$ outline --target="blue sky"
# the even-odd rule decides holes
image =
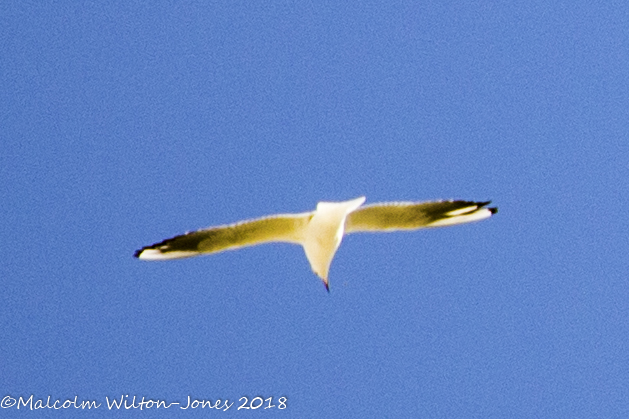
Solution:
[[[135,397],[186,405],[187,398],[236,402],[225,412],[160,408],[141,413],[150,417],[248,416],[318,418],[413,417],[608,418],[629,416],[629,294],[627,254],[629,147],[629,7],[625,2],[371,2],[118,2],[6,2],[0,6],[0,239],[0,396],[100,402],[92,417],[117,417],[129,414],[107,410],[106,398]],[[313,273],[299,246],[273,244],[189,260],[149,263],[132,258],[135,249],[186,231],[274,213],[311,211],[319,200],[345,200],[364,195],[371,201],[451,199],[492,200],[501,210],[495,217],[475,224],[407,233],[347,236],[331,266],[329,295]],[[236,410],[242,397],[273,397],[274,409]],[[66,416],[71,413],[42,409],[32,417]],[[277,408],[279,397],[288,399],[284,411]]]

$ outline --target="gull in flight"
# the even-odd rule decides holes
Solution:
[[[491,202],[478,202],[457,200],[425,202],[395,202],[379,203],[362,206],[366,197],[340,202],[319,202],[315,211],[295,214],[281,214],[188,232],[138,250],[133,254],[136,258],[147,260],[160,260],[184,258],[236,249],[271,242],[286,242],[301,245],[314,273],[320,277],[329,293],[328,275],[331,262],[345,234],[361,232],[387,232],[454,225],[481,220],[489,217],[497,212],[497,208],[485,208]]]

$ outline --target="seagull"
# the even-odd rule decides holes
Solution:
[[[144,260],[163,260],[185,258],[214,253],[272,242],[285,242],[301,245],[314,273],[320,277],[329,293],[328,275],[332,260],[345,234],[364,232],[387,232],[454,225],[476,221],[488,218],[497,212],[497,208],[486,208],[491,201],[481,202],[458,200],[423,202],[392,202],[378,203],[362,206],[366,198],[362,196],[351,200],[340,202],[319,202],[315,211],[293,214],[280,214],[188,232],[142,248],[135,252],[134,257]]]

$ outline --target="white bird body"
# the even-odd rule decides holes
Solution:
[[[484,208],[490,202],[452,201],[379,203],[361,207],[366,197],[359,198],[341,202],[319,202],[315,211],[296,214],[282,214],[245,221],[234,224],[208,228],[180,235],[146,247],[136,251],[135,257],[145,260],[159,260],[183,258],[212,253],[270,242],[286,242],[301,245],[314,273],[320,277],[328,290],[328,276],[331,263],[344,235],[357,232],[384,232],[453,225],[481,220],[497,212],[497,208]]]
[[[318,275],[323,280],[327,288],[329,268],[336,252],[341,243],[344,233],[344,229],[346,217],[364,203],[366,197],[361,197],[353,200],[342,202],[319,202],[317,208],[309,222],[306,229],[305,240],[301,243],[314,273]]]

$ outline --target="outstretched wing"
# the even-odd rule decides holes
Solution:
[[[435,202],[422,202],[418,203],[408,202],[378,203],[361,207],[347,216],[345,227],[345,233],[362,232],[381,232],[401,230],[410,230],[422,228],[452,225],[480,220],[488,217],[497,212],[497,208],[484,208],[491,202],[455,201],[439,201]]]
[[[171,259],[191,257],[203,254],[213,253],[271,242],[285,242],[302,244],[306,227],[313,213],[302,213],[300,214],[283,214],[245,221],[229,225],[213,227],[183,234],[143,248],[135,252],[134,256],[141,259],[150,260]]]

